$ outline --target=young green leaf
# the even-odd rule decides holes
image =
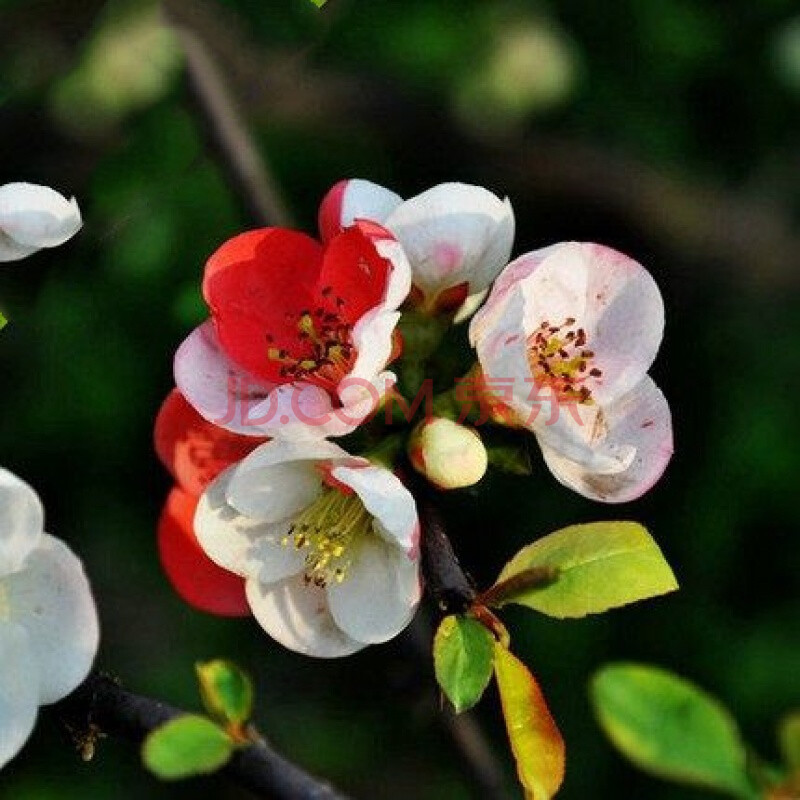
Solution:
[[[662,669],[646,665],[623,663],[606,666],[597,673],[591,682],[591,697],[600,725],[616,747],[639,767],[661,777],[718,790],[738,798],[751,798],[755,796],[747,777],[745,749],[734,721],[724,707],[715,699],[687,681]]]
[[[219,659],[196,665],[202,701],[210,715],[224,725],[239,728],[249,720],[252,714],[254,698],[253,685],[248,675],[232,662]]]
[[[548,568],[554,571],[557,579],[514,593],[505,592],[497,604],[518,603],[557,618],[573,618],[601,612],[640,600],[660,595],[677,589],[676,578],[657,545],[643,526],[632,522],[600,522],[567,527],[542,538],[518,552],[501,572],[496,584],[510,584],[516,576],[531,570]]]
[[[791,770],[796,771],[800,771],[800,710],[790,714],[783,719],[779,728],[779,740],[781,751],[786,765]]]
[[[185,715],[177,718],[152,731],[145,739],[142,750],[143,761],[148,769],[163,780],[177,780],[197,775],[213,773],[226,764],[235,749],[234,741],[219,727],[209,719],[194,715]]]
[[[435,636],[433,650],[435,673],[439,685],[458,713],[469,709],[480,699],[492,675],[493,637],[485,627],[473,618],[463,615],[450,615],[443,619]]]
[[[499,643],[494,643],[494,669],[499,689],[503,713],[512,750],[516,760],[519,778],[525,789],[526,800],[550,800],[557,792],[564,778],[565,766],[565,746],[559,730],[550,713],[543,695],[534,677],[524,664]]]

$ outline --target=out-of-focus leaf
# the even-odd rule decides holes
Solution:
[[[531,475],[531,467],[529,455],[523,444],[518,445],[506,444],[487,444],[487,450],[490,466],[510,474],[521,475]]]
[[[494,668],[499,690],[508,735],[516,761],[519,778],[525,789],[526,800],[548,800],[556,794],[564,778],[565,766],[565,745],[559,730],[550,713],[543,695],[534,677],[524,664],[499,643],[494,644]]]
[[[787,766],[792,770],[796,770],[800,771],[800,710],[790,714],[783,719],[780,725],[778,735],[782,755]]]
[[[718,790],[738,798],[751,798],[755,796],[747,776],[745,749],[734,721],[724,707],[715,699],[689,682],[662,669],[642,664],[621,663],[607,666],[597,673],[591,683],[591,697],[600,725],[616,747],[640,768],[662,777]]]
[[[202,700],[209,714],[222,723],[238,728],[248,721],[252,715],[254,696],[252,681],[246,673],[233,663],[225,660],[218,659],[209,662],[199,663],[196,666]]]
[[[440,686],[458,713],[470,708],[480,699],[492,675],[493,637],[482,624],[467,615],[450,615],[443,619],[435,636],[433,650],[435,673]]]
[[[151,732],[145,740],[142,751],[143,761],[148,769],[163,780],[177,780],[196,775],[213,773],[226,764],[234,750],[234,742],[225,732],[210,720],[202,716],[188,715],[173,720]]]
[[[505,582],[522,573],[539,568],[549,568],[557,572],[557,580],[512,594],[505,594],[501,604],[512,602],[524,605],[557,618],[581,617],[673,591],[678,587],[672,571],[654,540],[641,525],[631,522],[599,522],[567,527],[544,537],[519,551],[503,569],[496,583]]]

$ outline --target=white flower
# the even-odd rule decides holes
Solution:
[[[562,243],[527,254],[512,262],[498,278],[484,307],[473,317],[469,336],[478,353],[487,398],[497,406],[498,414],[535,432],[548,467],[561,482],[589,498],[609,502],[630,501],[647,491],[662,474],[673,452],[671,417],[665,397],[646,373],[654,359],[663,335],[664,311],[660,293],[650,274],[637,262],[609,248],[590,243]]]
[[[81,215],[75,198],[68,200],[53,189],[43,186],[19,182],[0,185],[0,262],[14,261],[27,257],[40,249],[61,245],[78,232],[82,225]]]
[[[75,689],[87,677],[97,651],[99,638],[98,620],[89,585],[80,562],[63,542],[43,532],[43,509],[35,491],[9,472],[0,468],[0,768],[19,752],[33,729],[39,706],[57,702]]]
[[[353,179],[339,182],[327,195],[320,206],[319,225],[324,240],[360,219],[368,219],[379,223],[394,234],[405,250],[412,268],[414,288],[411,297],[428,312],[452,312],[459,308],[465,300],[486,290],[508,261],[513,243],[515,222],[509,199],[502,200],[484,188],[460,183],[443,183],[405,201],[393,192],[365,180]]]
[[[362,458],[355,458],[328,441],[289,442],[277,439],[262,445],[240,463],[221,474],[202,496],[195,519],[196,536],[207,555],[219,565],[246,578],[247,599],[257,620],[267,633],[290,650],[318,657],[340,657],[394,637],[410,623],[420,599],[419,552],[419,525],[414,498],[393,473]]]

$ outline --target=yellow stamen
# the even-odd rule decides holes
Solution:
[[[334,488],[325,488],[316,500],[295,518],[287,534],[282,540],[283,546],[293,546],[296,550],[305,550],[305,580],[323,588],[332,580],[340,584],[346,579],[352,560],[351,556],[354,544],[372,531],[372,518],[356,493],[346,494]]]

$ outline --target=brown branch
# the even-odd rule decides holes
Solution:
[[[177,21],[171,10],[171,3],[165,0],[162,6],[164,16],[180,43],[185,55],[187,77],[190,94],[210,147],[215,153],[229,183],[247,215],[259,225],[291,226],[292,219],[264,157],[255,146],[240,116],[222,75],[202,40],[189,28]]]
[[[141,743],[148,733],[170,720],[188,713],[158,700],[129,692],[107,676],[92,674],[77,690],[54,706],[55,713],[85,753],[91,754],[93,748],[86,749],[86,743],[95,741],[99,733]],[[346,796],[301,769],[278,754],[263,740],[237,751],[220,773],[258,796],[275,800],[347,800]]]

